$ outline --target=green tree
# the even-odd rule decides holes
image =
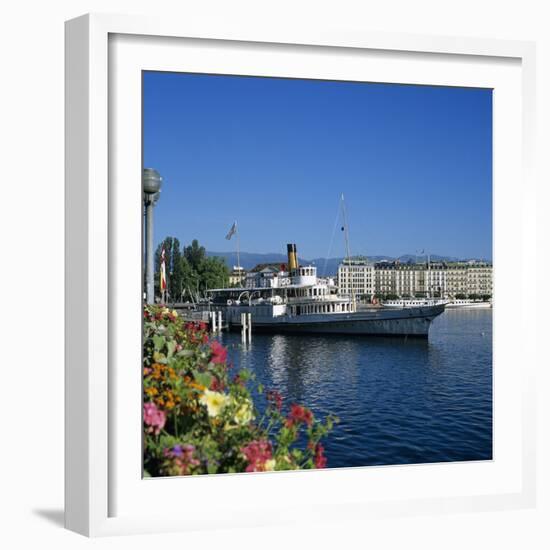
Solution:
[[[181,261],[182,257],[179,240],[177,238],[169,236],[164,239],[158,246],[155,253],[155,286],[159,294],[159,288],[160,270],[162,251],[164,247],[165,255],[165,263],[168,296],[170,301],[176,301],[180,299],[183,289],[183,269]]]
[[[197,272],[193,270],[186,257],[182,256],[180,259],[180,263],[182,274],[182,284],[183,292],[187,294],[187,299],[189,298],[189,294],[194,295],[197,293],[199,284],[199,276]]]
[[[173,301],[180,301],[183,289],[183,275],[182,258],[179,240],[175,237],[172,242],[172,248],[170,258],[170,270],[169,292]]]
[[[198,266],[199,282],[200,291],[209,289],[226,287],[228,285],[229,271],[223,259],[216,257],[205,257]]]
[[[205,248],[199,244],[198,240],[194,239],[190,245],[184,247],[182,255],[179,239],[167,236],[157,248],[155,255],[155,266],[156,272],[155,283],[157,295],[159,295],[159,279],[162,250],[164,246],[165,253],[166,271],[168,295],[170,301],[180,301],[184,293],[195,295],[209,289],[224,287],[228,286],[229,270],[223,259],[212,257],[207,257]]]
[[[155,295],[160,296],[160,270],[162,253],[163,247],[165,252],[165,260],[166,276],[168,293],[170,294],[170,270],[172,251],[174,237],[166,237],[157,247],[155,254]]]
[[[194,239],[190,246],[185,246],[183,254],[192,269],[198,272],[200,264],[206,257],[206,251],[204,247],[199,245],[198,240]]]

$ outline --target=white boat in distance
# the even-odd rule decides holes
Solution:
[[[422,307],[438,305],[444,305],[446,309],[470,309],[491,308],[493,304],[489,301],[479,301],[468,299],[450,299],[420,298],[416,299],[406,298],[398,299],[383,301],[381,306],[389,308],[401,308]]]
[[[445,310],[445,304],[421,305],[413,307],[398,307],[386,308],[379,305],[364,306],[359,310],[354,296],[340,294],[332,278],[318,278],[316,265],[298,266],[296,244],[287,244],[288,266],[277,273],[259,274],[249,287],[216,289],[208,291],[208,304],[204,306],[210,311],[220,311],[229,328],[241,329],[241,313],[250,313],[252,318],[252,330],[293,333],[374,335],[428,337],[430,323]]]
[[[419,298],[417,299],[407,298],[400,299],[388,300],[382,302],[382,307],[393,308],[403,308],[420,307],[437,306],[441,305],[446,306],[449,304],[449,301],[444,299],[426,298]]]
[[[447,309],[473,309],[488,308],[492,308],[492,301],[479,301],[468,299],[453,299],[448,302],[446,306]]]

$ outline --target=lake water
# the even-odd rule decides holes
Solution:
[[[329,467],[341,467],[492,459],[492,310],[447,310],[432,323],[429,340],[351,336],[273,335],[253,334],[251,347],[242,348],[239,333],[223,333],[222,342],[229,347],[229,356],[236,368],[244,367],[250,369],[267,389],[277,389],[284,396],[286,405],[295,402],[309,406],[317,416],[331,412],[341,419],[324,443]]]

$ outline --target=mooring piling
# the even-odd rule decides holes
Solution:
[[[251,343],[252,325],[251,313],[241,313],[241,335],[242,343],[245,344],[246,342]]]

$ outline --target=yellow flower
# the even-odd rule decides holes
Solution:
[[[200,403],[207,407],[208,414],[210,417],[214,417],[218,416],[223,409],[228,403],[229,399],[225,394],[208,390],[205,390],[203,395],[199,399]]]
[[[157,351],[154,351],[153,354],[153,360],[158,363],[162,361],[165,361],[166,357],[164,354]]]
[[[176,317],[178,317],[178,314],[176,310],[174,308],[172,311],[172,315]]]
[[[276,463],[276,460],[274,459],[269,459],[264,463],[264,467],[265,471],[273,471],[275,467]]]
[[[253,415],[252,408],[249,401],[247,401],[240,406],[235,414],[234,419],[235,423],[242,425],[246,425],[253,419]]]

